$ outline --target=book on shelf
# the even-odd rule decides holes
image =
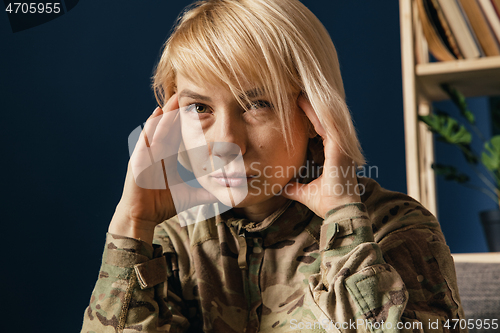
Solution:
[[[457,59],[453,52],[452,48],[447,39],[444,30],[440,24],[437,15],[432,15],[431,10],[433,7],[431,0],[416,0],[417,8],[423,32],[428,44],[429,50],[437,60],[444,61],[449,61]]]
[[[500,0],[415,0],[414,9],[418,17],[418,26],[426,41],[427,48],[417,48],[417,52],[421,49],[431,53],[438,61],[450,61],[458,59],[474,59],[487,56],[500,56]]]
[[[500,41],[500,18],[496,11],[492,1],[490,0],[477,0],[482,8],[485,15],[489,24],[490,25],[497,40],[498,41]]]
[[[498,16],[500,17],[500,0],[492,0],[492,3],[495,10]]]
[[[464,13],[459,1],[455,0],[438,0],[440,6],[450,26],[452,32],[456,39],[462,53],[466,59],[472,59],[480,57],[484,54],[468,21],[467,17]]]
[[[440,31],[439,25],[443,29],[444,37],[445,41],[447,41],[450,49],[456,58],[460,59],[464,58],[462,53],[459,48],[457,41],[451,29],[437,0],[426,0],[428,3],[430,14],[435,24]]]
[[[466,16],[469,20],[471,26],[486,56],[496,56],[500,55],[500,47],[483,11],[477,0],[459,0],[460,3],[464,11]]]
[[[417,1],[411,1],[412,11],[412,19],[414,42],[414,46],[415,64],[421,64],[429,62],[429,47],[423,32],[422,23],[419,17]]]

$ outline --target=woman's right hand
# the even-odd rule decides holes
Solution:
[[[163,109],[158,107],[148,119],[140,136],[129,162],[123,193],[109,227],[108,231],[114,234],[143,240],[152,244],[155,225],[175,216],[179,212],[194,206],[206,203],[216,202],[216,198],[203,188],[193,188],[183,182],[177,170],[177,155],[181,141],[181,131],[179,109],[177,96],[175,93],[169,100]],[[169,183],[177,185],[175,189],[175,205]]]

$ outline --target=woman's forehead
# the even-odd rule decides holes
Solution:
[[[247,80],[240,79],[239,82],[232,83],[227,83],[217,78],[209,80],[204,78],[200,75],[193,75],[189,77],[183,74],[178,74],[176,77],[176,81],[177,91],[180,93],[184,91],[183,95],[193,95],[193,91],[197,94],[210,94],[210,93],[223,90],[229,92],[231,91],[230,84],[232,85],[234,89],[238,92],[238,96],[242,99],[247,98],[256,98],[269,95],[263,85]]]

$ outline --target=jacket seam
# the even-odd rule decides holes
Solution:
[[[119,332],[123,332],[125,326],[129,308],[134,286],[135,286],[135,281],[136,275],[134,270],[133,269],[129,278],[129,282],[127,288],[124,298],[119,320],[119,324],[117,328],[118,333]]]
[[[427,245],[428,245],[431,252],[436,261],[440,271],[440,273],[444,280],[449,291],[450,291],[451,297],[457,308],[457,315],[461,318],[459,310],[461,308],[461,304],[459,296],[454,290],[454,289],[450,287],[454,285],[448,276],[448,275],[444,274],[444,269],[442,260],[438,259],[435,251],[431,245],[432,243],[436,243],[441,245],[448,246],[439,241],[436,241],[432,242],[428,242]],[[453,268],[454,268],[454,263],[452,260]],[[455,275],[456,277],[456,273],[455,269],[454,269]]]
[[[305,229],[307,232],[311,237],[318,245],[320,244],[318,239],[314,236],[310,230],[306,227]]]

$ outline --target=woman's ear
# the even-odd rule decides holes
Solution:
[[[313,138],[317,136],[319,134],[315,131],[314,126],[310,120],[305,113],[305,111],[301,109],[304,113],[305,120],[307,123],[308,138]],[[308,101],[309,101],[308,97],[306,93],[307,92],[302,91],[299,95],[299,96],[297,100],[302,96]],[[299,107],[300,109],[300,106]]]
[[[309,100],[309,98],[306,92],[305,91],[301,91],[299,95],[300,98],[301,94],[308,102]]]
[[[308,124],[307,123],[308,131],[308,136],[309,138],[313,138],[317,136],[319,134],[315,131],[314,127],[309,119],[307,120]]]

